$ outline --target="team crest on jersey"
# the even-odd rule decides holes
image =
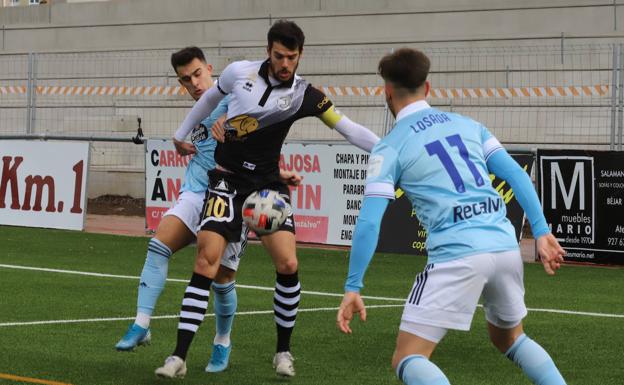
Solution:
[[[277,108],[283,111],[289,109],[292,104],[292,98],[290,95],[286,95],[281,97],[277,99]]]
[[[202,141],[206,140],[208,137],[208,130],[202,123],[194,128],[191,134],[191,142],[195,144]]]

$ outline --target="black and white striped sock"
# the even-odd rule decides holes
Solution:
[[[188,351],[195,335],[204,318],[208,306],[209,296],[212,280],[194,272],[183,297],[178,327],[177,343],[173,355],[177,356],[185,360]]]
[[[277,352],[290,351],[290,341],[296,318],[300,299],[300,285],[297,272],[290,274],[277,274],[274,296],[274,313],[277,330]]]

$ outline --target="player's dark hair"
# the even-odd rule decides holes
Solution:
[[[206,60],[203,51],[199,48],[195,46],[190,46],[173,53],[171,56],[171,64],[177,74],[177,68],[188,64],[196,58],[200,60],[204,63],[206,63]]]
[[[294,22],[282,19],[277,21],[272,25],[267,34],[268,47],[270,50],[274,42],[278,42],[291,50],[297,49],[300,53],[302,50],[304,45],[305,37],[303,32],[299,26]]]
[[[401,48],[392,53],[388,54],[381,59],[378,66],[378,72],[383,79],[398,87],[403,88],[412,93],[414,92],[425,83],[430,69],[430,61],[428,57],[420,51],[409,48]]]

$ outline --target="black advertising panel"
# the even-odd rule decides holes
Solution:
[[[382,222],[377,251],[382,252],[422,255],[427,255],[425,247],[426,231],[419,222],[408,198],[402,191],[397,190],[397,199],[388,206]],[[491,175],[492,185],[499,193],[506,204],[508,218],[512,223],[516,231],[517,240],[521,239],[524,220],[524,212],[515,198],[510,186],[504,181]],[[530,154],[512,154],[512,157],[531,175],[534,157]]]
[[[540,197],[546,218],[553,233],[568,253],[566,260],[570,261],[615,264],[624,264],[624,152],[610,151],[555,150],[539,150],[538,155]]]

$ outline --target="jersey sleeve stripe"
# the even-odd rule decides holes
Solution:
[[[483,145],[483,149],[485,160],[487,161],[491,155],[500,150],[504,149],[504,148],[501,144],[495,137],[490,137]]]
[[[364,195],[368,197],[380,197],[387,198],[393,200],[395,199],[395,192],[394,185],[387,183],[373,182],[375,183],[368,183],[365,187],[365,191]]]

